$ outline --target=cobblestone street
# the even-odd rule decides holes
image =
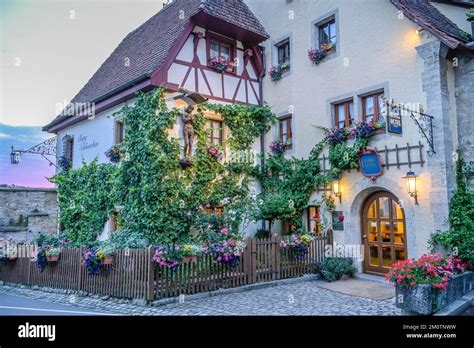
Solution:
[[[90,309],[101,312],[128,315],[198,315],[202,316],[215,315],[362,315],[400,315],[400,310],[395,307],[393,303],[394,299],[379,301],[347,295],[317,287],[321,280],[307,281],[217,296],[188,300],[184,297],[184,302],[164,305],[156,307],[146,306],[138,301],[132,301],[108,298],[107,296],[78,296],[70,293],[66,290],[56,290],[56,292],[49,292],[23,287],[4,285],[0,286],[0,294],[16,295],[56,303],[67,304],[74,308]]]

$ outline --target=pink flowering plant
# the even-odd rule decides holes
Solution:
[[[396,262],[386,275],[386,279],[395,285],[400,285],[406,287],[427,284],[439,289],[444,290],[448,287],[448,283],[455,275],[463,273],[466,269],[467,265],[463,263],[460,259],[456,258],[452,255],[448,257],[439,253],[434,254],[426,254],[417,259],[410,259]]]
[[[227,68],[232,66],[230,61],[224,57],[214,57],[209,60],[209,65],[215,69],[217,71],[221,73],[227,70]]]
[[[308,56],[311,61],[316,65],[320,63],[333,49],[334,48],[334,44],[325,44],[321,45],[320,49],[310,49],[308,52]]]
[[[362,138],[369,138],[374,135],[375,131],[384,127],[385,127],[385,123],[381,122],[371,122],[355,121],[352,126],[350,133],[353,137]]]
[[[246,246],[244,242],[241,239],[239,234],[235,233],[231,233],[228,228],[223,228],[217,233],[211,237],[209,242],[203,250],[204,253],[212,256],[214,260],[220,263],[225,264],[231,267],[237,266],[240,260],[242,253]]]
[[[155,253],[152,260],[162,267],[166,267],[170,269],[174,269],[178,267],[182,263],[183,253],[179,245],[175,245],[167,247],[163,246],[159,246],[155,249]]]
[[[212,146],[207,146],[207,154],[211,157],[217,161],[218,161],[222,160],[223,156],[222,152],[219,151],[216,147]]]
[[[302,233],[302,234],[298,233],[290,236],[289,240],[282,240],[280,243],[280,248],[288,250],[289,256],[295,259],[300,260],[304,259],[309,250],[310,245],[314,238],[307,234]]]

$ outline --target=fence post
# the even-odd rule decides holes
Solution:
[[[154,280],[155,270],[154,265],[152,257],[153,257],[153,246],[149,246],[147,250],[147,261],[148,259],[147,266],[147,300],[154,300],[154,290],[155,284],[154,285],[155,278]]]
[[[81,247],[79,248],[78,263],[78,273],[79,271],[78,278],[77,289],[78,291],[82,290],[82,260],[83,248]]]
[[[273,259],[274,265],[274,275],[273,279],[280,279],[281,265],[281,252],[280,243],[281,239],[279,235],[275,234],[276,235],[272,235],[272,240],[274,243],[274,255]]]
[[[31,259],[33,255],[32,255],[34,251],[33,252],[33,247],[30,245],[28,245],[25,256],[28,260],[27,273],[27,285],[30,285],[30,281],[31,265]]]
[[[255,238],[251,238],[250,258],[251,262],[250,261],[251,271],[251,283],[255,283],[257,282],[257,278],[256,269],[257,268],[256,261],[256,256],[257,252],[256,247],[256,240]]]

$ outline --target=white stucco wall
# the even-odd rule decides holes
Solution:
[[[99,163],[108,161],[104,153],[114,144],[114,122],[115,118],[113,114],[120,110],[124,104],[120,104],[112,108],[99,113],[95,117],[81,122],[71,126],[58,132],[57,153],[59,158],[63,153],[63,143],[62,139],[67,135],[73,136],[74,140],[73,149],[73,168],[77,168],[81,166],[83,161],[89,163],[97,158]],[[134,102],[129,100],[129,104]]]
[[[414,48],[436,39],[429,35],[417,35],[418,26],[405,17],[388,1],[373,0],[343,1],[330,0],[324,1],[294,1],[287,5],[273,6],[273,0],[246,0],[250,7],[262,22],[272,38],[265,43],[267,70],[274,62],[276,38],[291,37],[291,70],[280,81],[272,82],[267,75],[264,81],[264,98],[278,115],[285,115],[290,107],[294,107],[293,120],[293,149],[286,155],[293,155],[299,158],[306,158],[314,145],[322,139],[322,133],[312,125],[333,126],[332,102],[353,96],[357,117],[361,117],[362,105],[360,95],[372,91],[383,89],[385,95],[399,103],[421,104],[426,109],[426,96],[422,89],[423,60]],[[431,188],[431,174],[425,166],[413,165],[412,170],[418,174],[418,205],[413,205],[413,199],[408,195],[402,178],[409,170],[408,166],[391,167],[374,183],[356,171],[346,172],[341,180],[342,190],[342,203],[336,202],[336,210],[342,210],[346,218],[343,231],[334,231],[335,241],[357,243],[361,241],[360,216],[363,202],[371,192],[378,190],[388,190],[397,196],[405,208],[408,257],[416,257],[427,251],[427,241],[433,230],[433,215],[438,213],[431,210],[430,192]],[[314,47],[313,23],[324,18],[328,14],[335,14],[338,27],[337,53],[328,57],[318,65],[313,65],[307,55],[309,49]],[[369,145],[381,149],[385,146],[392,148],[418,144],[419,140],[424,144],[423,155],[426,162],[428,145],[420,135],[414,122],[409,117],[403,116],[403,132],[401,136],[388,133],[376,136]],[[266,150],[270,142],[277,139],[277,132],[275,128],[266,136]],[[321,200],[321,195],[315,192],[309,201]],[[406,153],[401,153],[400,162],[406,162]],[[276,230],[280,227],[277,222],[271,230]],[[268,8],[272,8],[272,16],[268,15]]]

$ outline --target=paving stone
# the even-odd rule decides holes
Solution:
[[[76,303],[70,303],[70,296],[66,294],[49,293],[41,291],[34,291],[29,288],[10,288],[6,286],[0,286],[0,293],[6,293],[29,297],[86,308],[99,308],[106,312],[128,315],[158,315],[162,316],[173,315],[249,315],[253,316],[270,315],[276,316],[299,315],[401,315],[401,310],[395,307],[393,298],[386,300],[375,300],[343,294],[320,288],[316,286],[323,281],[317,280],[269,287],[242,292],[231,293],[223,295],[187,300],[183,303],[176,302],[156,307],[147,305],[145,300],[106,299],[108,296],[76,297]]]

